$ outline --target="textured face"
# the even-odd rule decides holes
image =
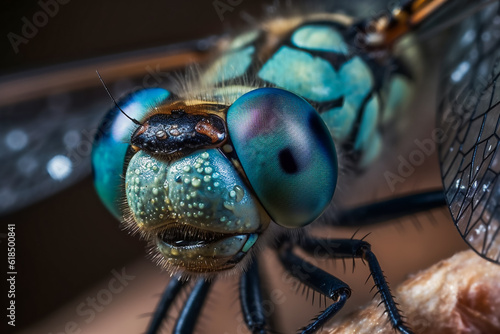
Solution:
[[[269,224],[270,220],[246,182],[235,168],[230,159],[219,150],[226,141],[227,133],[224,113],[220,113],[217,105],[212,104],[178,109],[176,104],[168,101],[170,93],[162,89],[149,89],[132,94],[119,102],[124,112],[140,121],[140,126],[135,125],[116,108],[112,109],[104,119],[94,143],[93,162],[95,185],[102,200],[114,215],[125,222],[130,229],[138,232],[153,245],[155,256],[164,267],[174,271],[178,270],[205,273],[229,269],[240,262]]]
[[[160,262],[169,267],[178,267],[191,272],[210,272],[230,268],[237,264],[255,242],[262,231],[267,227],[266,218],[261,216],[260,205],[252,196],[247,186],[236,172],[231,164],[217,149],[199,151],[170,163],[159,160],[141,150],[133,156],[127,168],[125,183],[126,198],[134,222],[142,232],[154,235],[154,242],[160,255]]]
[[[119,127],[125,117],[115,109],[110,112],[101,126],[102,134],[95,140],[93,160],[96,188],[108,189],[109,185],[117,186],[114,193],[99,191],[100,195],[112,210],[123,217],[129,228],[138,232],[153,245],[153,254],[164,267],[172,271],[179,270],[192,273],[208,273],[229,269],[241,262],[270,223],[270,217],[278,224],[291,228],[304,226],[318,217],[330,202],[334,192],[337,178],[337,162],[335,149],[327,128],[314,108],[303,99],[292,93],[277,88],[264,88],[251,91],[239,97],[229,108],[212,103],[189,105],[182,101],[168,99],[170,94],[163,90],[150,90],[131,95],[121,102],[124,112],[132,114],[142,123],[137,127],[128,119],[125,127]],[[118,136],[114,135],[113,128],[121,128]],[[121,199],[126,206],[118,205]]]

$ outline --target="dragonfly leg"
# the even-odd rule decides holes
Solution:
[[[429,191],[406,195],[361,206],[341,211],[330,224],[338,226],[358,226],[369,225],[428,210],[447,205],[443,190],[439,190]]]
[[[286,245],[280,251],[280,260],[288,272],[299,280],[304,284],[323,295],[333,300],[335,302],[328,307],[309,324],[301,329],[300,333],[305,334],[313,333],[317,331],[343,307],[350,295],[351,291],[348,285],[339,279],[308,262],[294,254],[291,245]]]
[[[368,264],[372,278],[384,305],[390,322],[394,329],[401,333],[412,333],[412,331],[407,327],[392,295],[388,284],[384,276],[383,272],[375,255],[371,250],[371,246],[367,241],[352,239],[325,239],[307,238],[301,242],[300,247],[312,256],[323,258],[350,258],[354,259],[357,258],[365,260]]]
[[[175,325],[173,332],[173,334],[189,334],[193,333],[196,322],[207,296],[211,286],[212,282],[203,278],[199,278],[196,282],[194,287],[186,301],[183,307]]]
[[[166,315],[168,310],[181,290],[185,284],[185,281],[179,279],[181,275],[174,275],[171,279],[164,291],[158,304],[155,309],[153,316],[147,330],[144,334],[154,334],[159,333],[160,328]]]
[[[250,266],[247,271],[242,274],[240,281],[240,297],[241,307],[246,325],[252,334],[265,334],[268,332],[266,328],[266,320],[265,311],[263,307],[263,302],[260,283],[260,279],[258,267],[258,262],[256,258],[253,258]]]

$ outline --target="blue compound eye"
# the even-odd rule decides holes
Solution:
[[[262,88],[250,92],[240,97],[228,110],[227,119],[229,135],[250,183],[265,209],[277,224],[291,228],[301,227],[311,222],[319,216],[330,202],[336,186],[338,170],[336,153],[332,139],[327,128],[314,108],[302,98],[285,90],[273,88]]]
[[[95,187],[100,198],[110,212],[118,219],[122,219],[122,215],[120,204],[124,195],[121,185],[123,182],[123,175],[125,159],[129,147],[130,135],[138,127],[124,116],[118,108],[114,107],[109,111],[101,122],[93,144],[92,157],[92,164]],[[140,120],[155,106],[170,96],[170,93],[164,89],[158,88],[151,88],[138,91],[127,96],[118,102],[122,110],[130,117]]]

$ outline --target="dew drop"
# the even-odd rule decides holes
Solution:
[[[191,184],[195,187],[199,187],[201,184],[201,180],[198,178],[194,177],[191,181]]]
[[[245,194],[245,193],[244,189],[240,186],[239,185],[235,185],[233,189],[236,194],[236,202],[240,202],[243,198]]]

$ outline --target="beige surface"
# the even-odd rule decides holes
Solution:
[[[401,308],[405,310],[405,314],[408,318],[407,322],[414,331],[422,334],[433,333],[437,334],[466,333],[500,333],[500,270],[499,266],[479,258],[473,251],[469,250],[457,254],[450,258],[442,261],[408,279],[396,289],[396,295]],[[393,332],[385,318],[380,316],[384,307],[377,307],[378,300],[374,300],[367,307],[352,313],[343,319],[338,319],[322,332],[332,334],[339,333],[388,333]]]

